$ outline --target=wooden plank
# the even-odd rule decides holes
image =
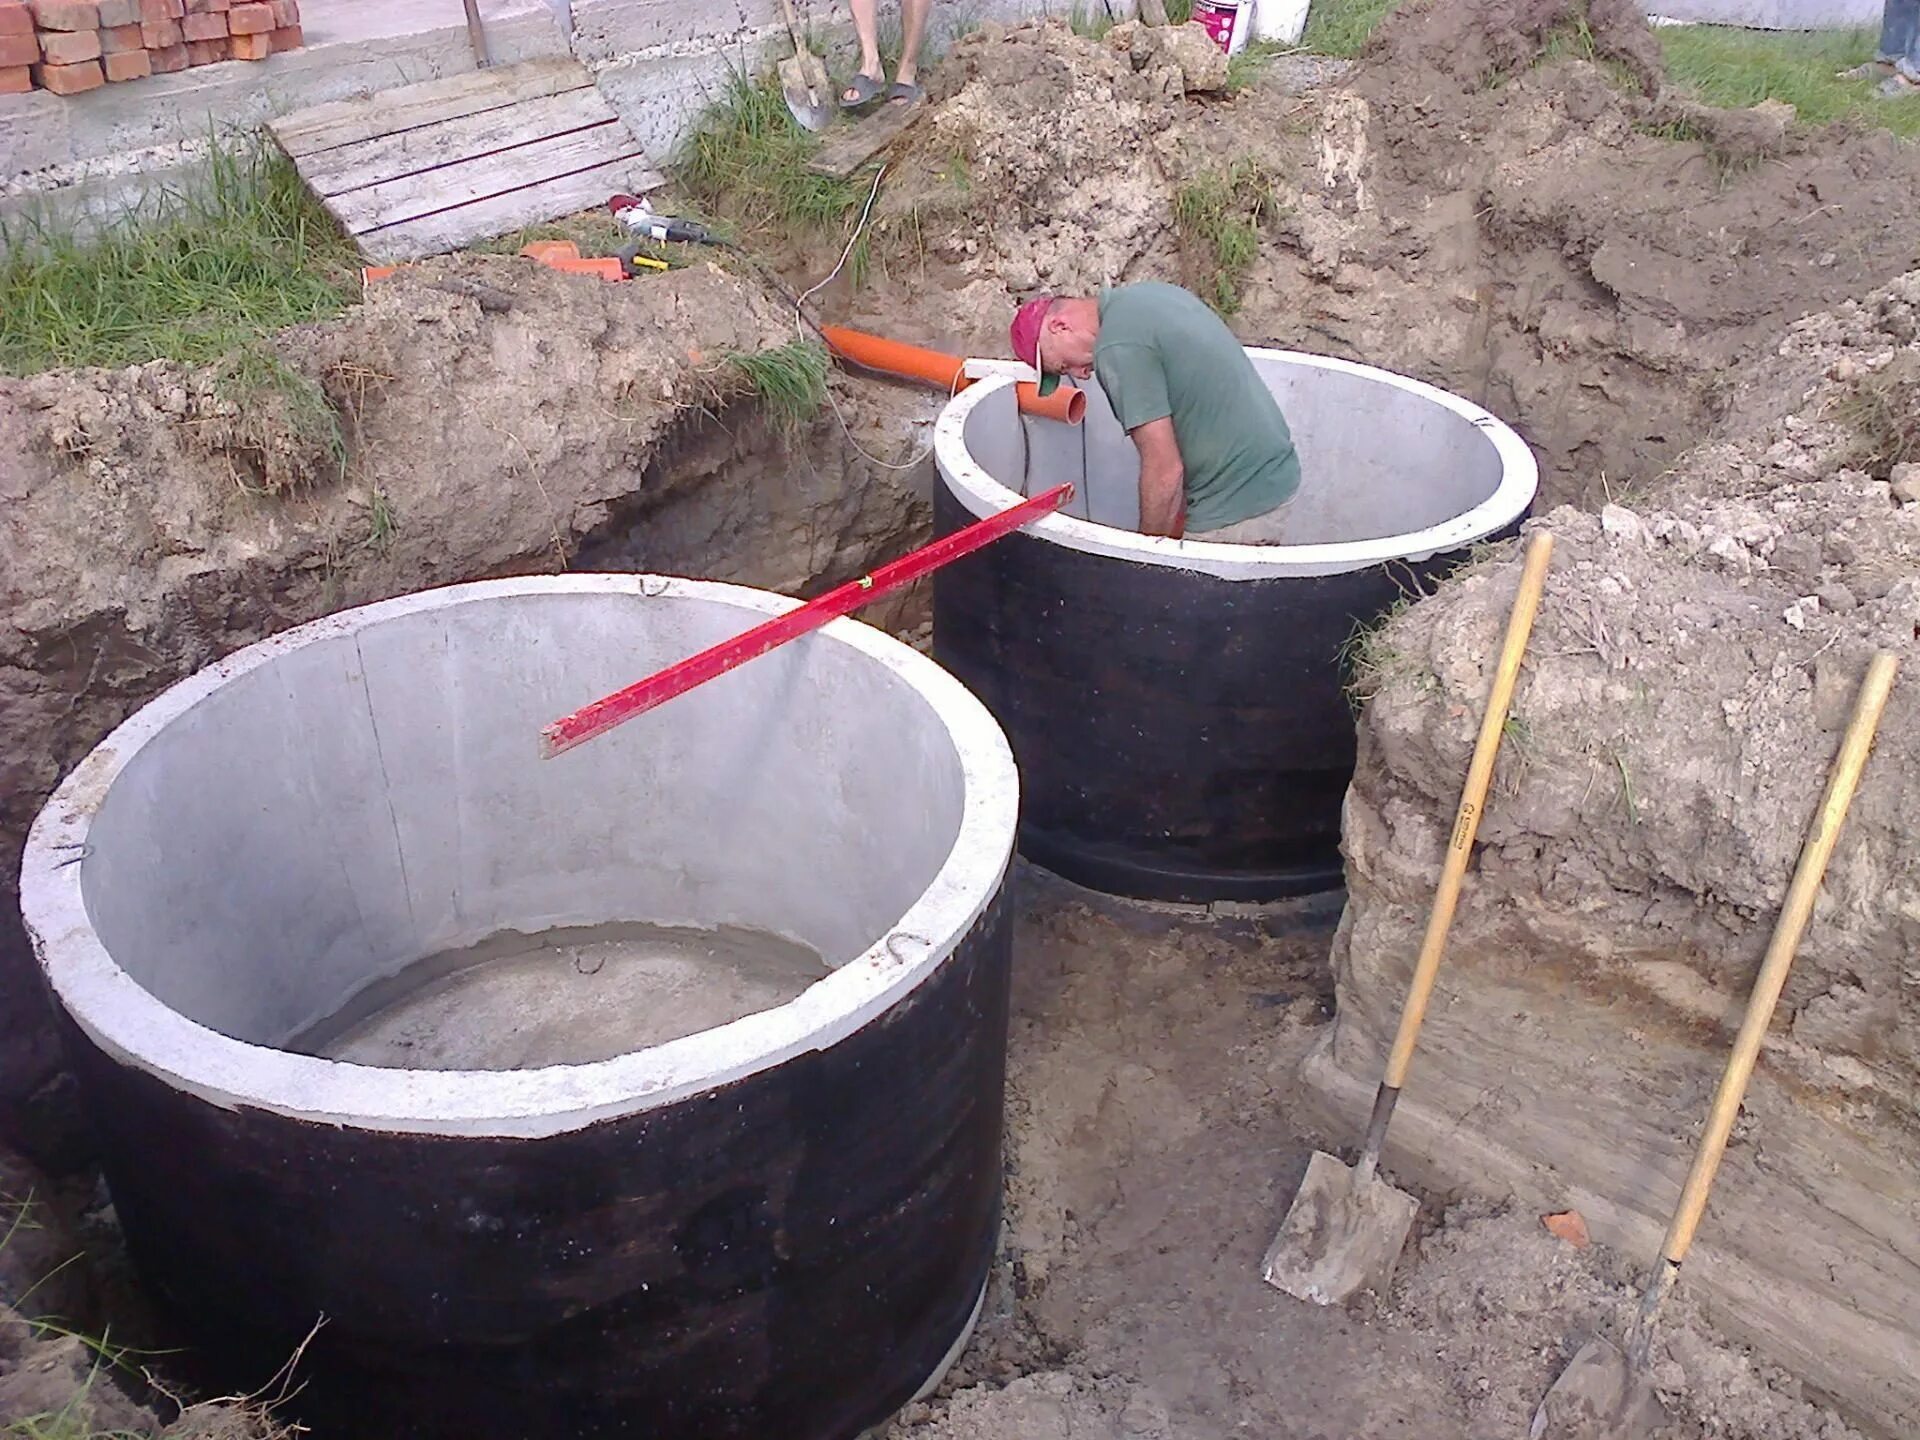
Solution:
[[[877,112],[834,135],[823,144],[808,163],[808,170],[844,180],[897,140],[928,108],[924,102],[912,105],[888,102]]]
[[[300,175],[315,192],[326,198],[550,137],[617,120],[617,115],[597,88],[587,87],[325,150],[297,161]]]
[[[286,152],[296,159],[327,149],[461,117],[545,96],[592,86],[592,75],[572,57],[546,57],[511,66],[467,73],[405,86],[361,100],[331,102],[288,114],[268,123],[268,128]]]
[[[547,179],[622,160],[645,165],[648,157],[618,119],[598,126],[540,140],[331,197],[325,204],[350,233],[358,234],[521,189]]]
[[[364,233],[356,238],[364,254],[377,263],[398,263],[445,252],[470,242],[602,205],[610,194],[621,192],[642,195],[662,187],[666,180],[642,158],[605,163],[570,175],[552,177],[517,190]]]

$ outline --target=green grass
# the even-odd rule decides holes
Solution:
[[[755,79],[737,71],[730,76],[725,91],[705,109],[676,161],[679,178],[696,201],[718,216],[738,221],[744,230],[768,228],[787,233],[817,231],[839,222],[865,198],[864,183],[814,174],[805,168],[818,143],[795,123],[787,109],[776,76]]]
[[[338,414],[319,383],[291,367],[267,345],[257,342],[240,347],[220,359],[213,382],[219,394],[239,410],[228,447],[257,455],[257,478],[267,490],[292,488],[278,477],[273,461],[275,442],[290,433],[298,451],[323,453],[336,481],[344,476],[347,458],[345,437]]]
[[[1069,16],[1069,25],[1073,32],[1081,37],[1097,41],[1103,40],[1117,23],[1100,0],[1075,0]]]
[[[1227,170],[1208,172],[1181,188],[1174,200],[1174,216],[1183,240],[1202,257],[1205,280],[1201,293],[1220,314],[1231,315],[1240,307],[1240,283],[1258,255],[1261,225],[1279,210],[1271,176],[1255,162],[1240,159]]]
[[[1850,463],[1879,480],[1888,479],[1894,466],[1920,462],[1920,357],[1905,351],[1884,366],[1852,382],[1834,406],[1834,415],[1855,434]]]
[[[726,361],[761,399],[776,425],[790,433],[802,429],[826,402],[829,357],[825,347],[816,341],[798,341],[757,353],[731,355]]]
[[[1400,0],[1313,0],[1302,40],[1303,48],[1316,53],[1346,57],[1358,54],[1379,24],[1398,4]]]
[[[0,262],[0,372],[20,374],[64,366],[123,366],[163,358],[199,363],[209,362],[270,331],[335,315],[354,299],[358,255],[277,150],[216,146],[203,181],[154,202],[105,235],[89,239],[41,223],[11,226]]]
[[[1874,95],[1874,82],[1838,80],[1837,73],[1873,58],[1876,35],[1868,31],[1797,33],[1750,32],[1703,26],[1662,27],[1655,32],[1665,56],[1669,78],[1676,88],[1705,103],[1728,108],[1752,106],[1770,98],[1793,104],[1802,122],[1819,125],[1852,118],[1887,128],[1904,137],[1920,136],[1920,98],[1880,99]]]

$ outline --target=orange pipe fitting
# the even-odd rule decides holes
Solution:
[[[906,378],[918,379],[954,394],[976,382],[965,374],[966,359],[841,327],[822,326],[821,333],[835,354],[869,369]],[[1064,385],[1047,398],[1039,397],[1037,384],[1019,381],[1016,388],[1019,409],[1023,413],[1067,424],[1079,424],[1085,416],[1086,393],[1076,388]]]

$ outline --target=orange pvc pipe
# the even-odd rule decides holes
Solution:
[[[867,369],[923,381],[954,394],[976,382],[965,374],[966,359],[841,327],[824,325],[820,330],[833,352]],[[1039,397],[1037,384],[1021,381],[1015,386],[1020,412],[1066,424],[1080,424],[1086,408],[1086,392],[1063,385],[1050,397]]]

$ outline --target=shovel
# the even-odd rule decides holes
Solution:
[[[1551,533],[1542,529],[1532,536],[1457,813],[1432,910],[1383,1079],[1378,1089],[1359,1160],[1351,1171],[1333,1156],[1317,1151],[1262,1265],[1265,1281],[1295,1297],[1323,1305],[1339,1304],[1363,1288],[1385,1293],[1418,1208],[1415,1198],[1379,1179],[1376,1174],[1387,1128],[1404,1082],[1438,970],[1500,744],[1518,672],[1543,589],[1553,541]]]
[[[1761,1047],[1890,694],[1898,659],[1891,653],[1881,653],[1870,662],[1851,721],[1802,852],[1663,1245],[1660,1260],[1649,1280],[1622,1349],[1597,1337],[1581,1348],[1545,1396],[1530,1426],[1530,1440],[1634,1440],[1657,1432],[1667,1419],[1647,1375],[1655,1322],[1674,1286],[1696,1230]]]
[[[825,129],[834,121],[835,113],[832,103],[833,87],[823,62],[807,48],[795,15],[791,0],[781,0],[786,20],[795,49],[794,55],[780,62],[777,68],[786,104],[797,123],[806,130],[816,133]]]

